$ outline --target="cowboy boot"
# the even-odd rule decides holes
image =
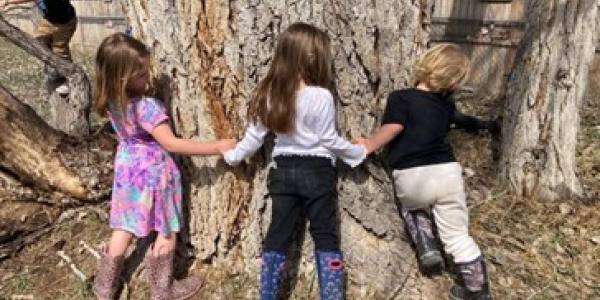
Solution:
[[[341,252],[337,251],[332,252],[326,251],[321,251],[317,250],[315,253],[315,258],[317,265],[320,292],[321,300],[339,300],[344,299],[344,275],[343,258]]]
[[[483,256],[480,256],[473,261],[466,263],[458,263],[457,266],[459,272],[457,282],[451,289],[449,294],[450,300],[492,300],[489,288],[488,278],[486,264]]]
[[[122,272],[124,258],[121,256],[113,257],[109,255],[106,249],[104,249],[101,254],[101,258],[98,264],[98,269],[95,276],[92,290],[94,295],[101,300],[110,300],[114,299],[118,288],[121,270]]]
[[[403,214],[407,230],[415,246],[419,263],[425,270],[441,270],[443,267],[443,258],[440,250],[440,246],[433,233],[433,224],[428,214],[422,210],[407,211],[405,210]]]
[[[279,292],[285,268],[286,255],[280,252],[274,251],[264,251],[262,255],[261,277],[260,300],[274,300],[278,299]]]
[[[174,251],[156,256],[152,252],[151,248],[146,255],[146,263],[148,274],[148,279],[150,286],[151,300],[182,300],[190,298],[199,291],[202,285],[202,281],[198,277],[191,276],[181,280],[174,280],[173,275],[173,267]]]

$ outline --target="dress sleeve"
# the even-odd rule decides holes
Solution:
[[[319,141],[321,145],[333,153],[351,167],[355,167],[361,163],[366,157],[366,148],[361,145],[356,145],[351,143],[339,135],[336,129],[336,115],[333,97],[330,92],[324,92],[317,94],[319,99],[315,99],[314,111],[313,112],[316,116],[316,133],[319,138]]]
[[[143,98],[136,103],[135,111],[136,115],[136,119],[140,127],[146,132],[151,133],[153,129],[164,122],[168,121],[168,116],[165,108],[159,100],[152,98]]]
[[[254,154],[263,144],[265,135],[268,133],[268,129],[261,124],[253,124],[248,127],[242,140],[238,142],[235,148],[226,152],[224,155],[224,159],[227,164],[234,166],[240,163],[241,161]]]

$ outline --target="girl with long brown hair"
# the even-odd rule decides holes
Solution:
[[[144,237],[156,231],[157,237],[146,257],[146,264],[152,299],[188,299],[200,289],[201,281],[193,276],[176,282],[172,277],[173,257],[178,233],[184,224],[182,208],[182,187],[180,173],[170,153],[193,155],[212,155],[224,153],[235,145],[235,140],[222,140],[212,143],[204,143],[175,137],[169,127],[167,111],[159,99],[147,96],[151,79],[151,54],[143,43],[122,33],[116,33],[106,38],[99,47],[96,58],[96,79],[94,105],[99,115],[108,115],[119,142],[115,158],[113,186],[109,221],[112,232],[108,247],[103,251],[93,286],[93,293],[100,299],[114,299],[117,291],[125,253],[133,236]]]
[[[352,167],[362,163],[367,151],[362,145],[354,145],[339,136],[335,127],[335,104],[330,88],[333,80],[330,39],[325,32],[309,24],[295,22],[280,35],[268,73],[260,83],[249,108],[250,125],[245,134],[234,150],[226,152],[224,160],[231,165],[235,165],[258,150],[262,146],[265,135],[271,130],[277,137],[272,156],[275,162],[268,175],[268,189],[272,200],[271,223],[264,241],[262,257],[261,286],[261,300],[277,300],[288,249],[295,235],[295,231],[301,215],[306,215],[310,223],[309,229],[315,244],[315,257],[318,273],[321,299],[344,299],[343,262],[337,230],[336,204],[337,200],[335,162],[337,156]]]

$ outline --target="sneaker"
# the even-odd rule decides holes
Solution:
[[[66,96],[70,93],[70,89],[68,85],[65,83],[64,83],[60,85],[54,90],[61,96]]]

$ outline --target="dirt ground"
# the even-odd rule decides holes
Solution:
[[[492,287],[496,299],[600,299],[600,176],[600,58],[594,64],[589,96],[583,113],[577,154],[578,172],[586,191],[586,199],[568,199],[550,203],[537,200],[511,197],[503,187],[498,185],[495,176],[496,170],[491,139],[487,136],[474,136],[459,132],[453,133],[451,139],[459,158],[465,169],[471,213],[472,233],[488,257]],[[107,222],[108,204],[104,203],[84,208],[62,207],[57,213],[61,215],[60,222],[39,238],[37,242],[25,247],[8,258],[0,259],[0,299],[91,299],[90,284],[81,282],[56,252],[62,250],[87,277],[91,277],[95,269],[96,259],[85,249],[82,242],[96,249],[109,233]],[[0,39],[0,63],[5,69],[0,75],[0,83],[10,88],[13,93],[34,107],[43,116],[47,108],[39,95],[42,64]],[[191,272],[201,274],[208,284],[195,299],[246,299],[257,298],[255,288],[257,279],[221,270],[210,270],[200,263],[191,267]],[[498,104],[489,99],[476,99],[460,105],[468,112],[483,116],[489,115]],[[132,283],[123,294],[129,299],[147,299],[145,283]],[[293,299],[308,299],[316,282],[301,282]],[[74,53],[76,61],[83,63],[87,70],[91,70],[91,54]],[[15,203],[14,210],[0,212],[0,219],[4,213],[27,214],[27,206]]]

